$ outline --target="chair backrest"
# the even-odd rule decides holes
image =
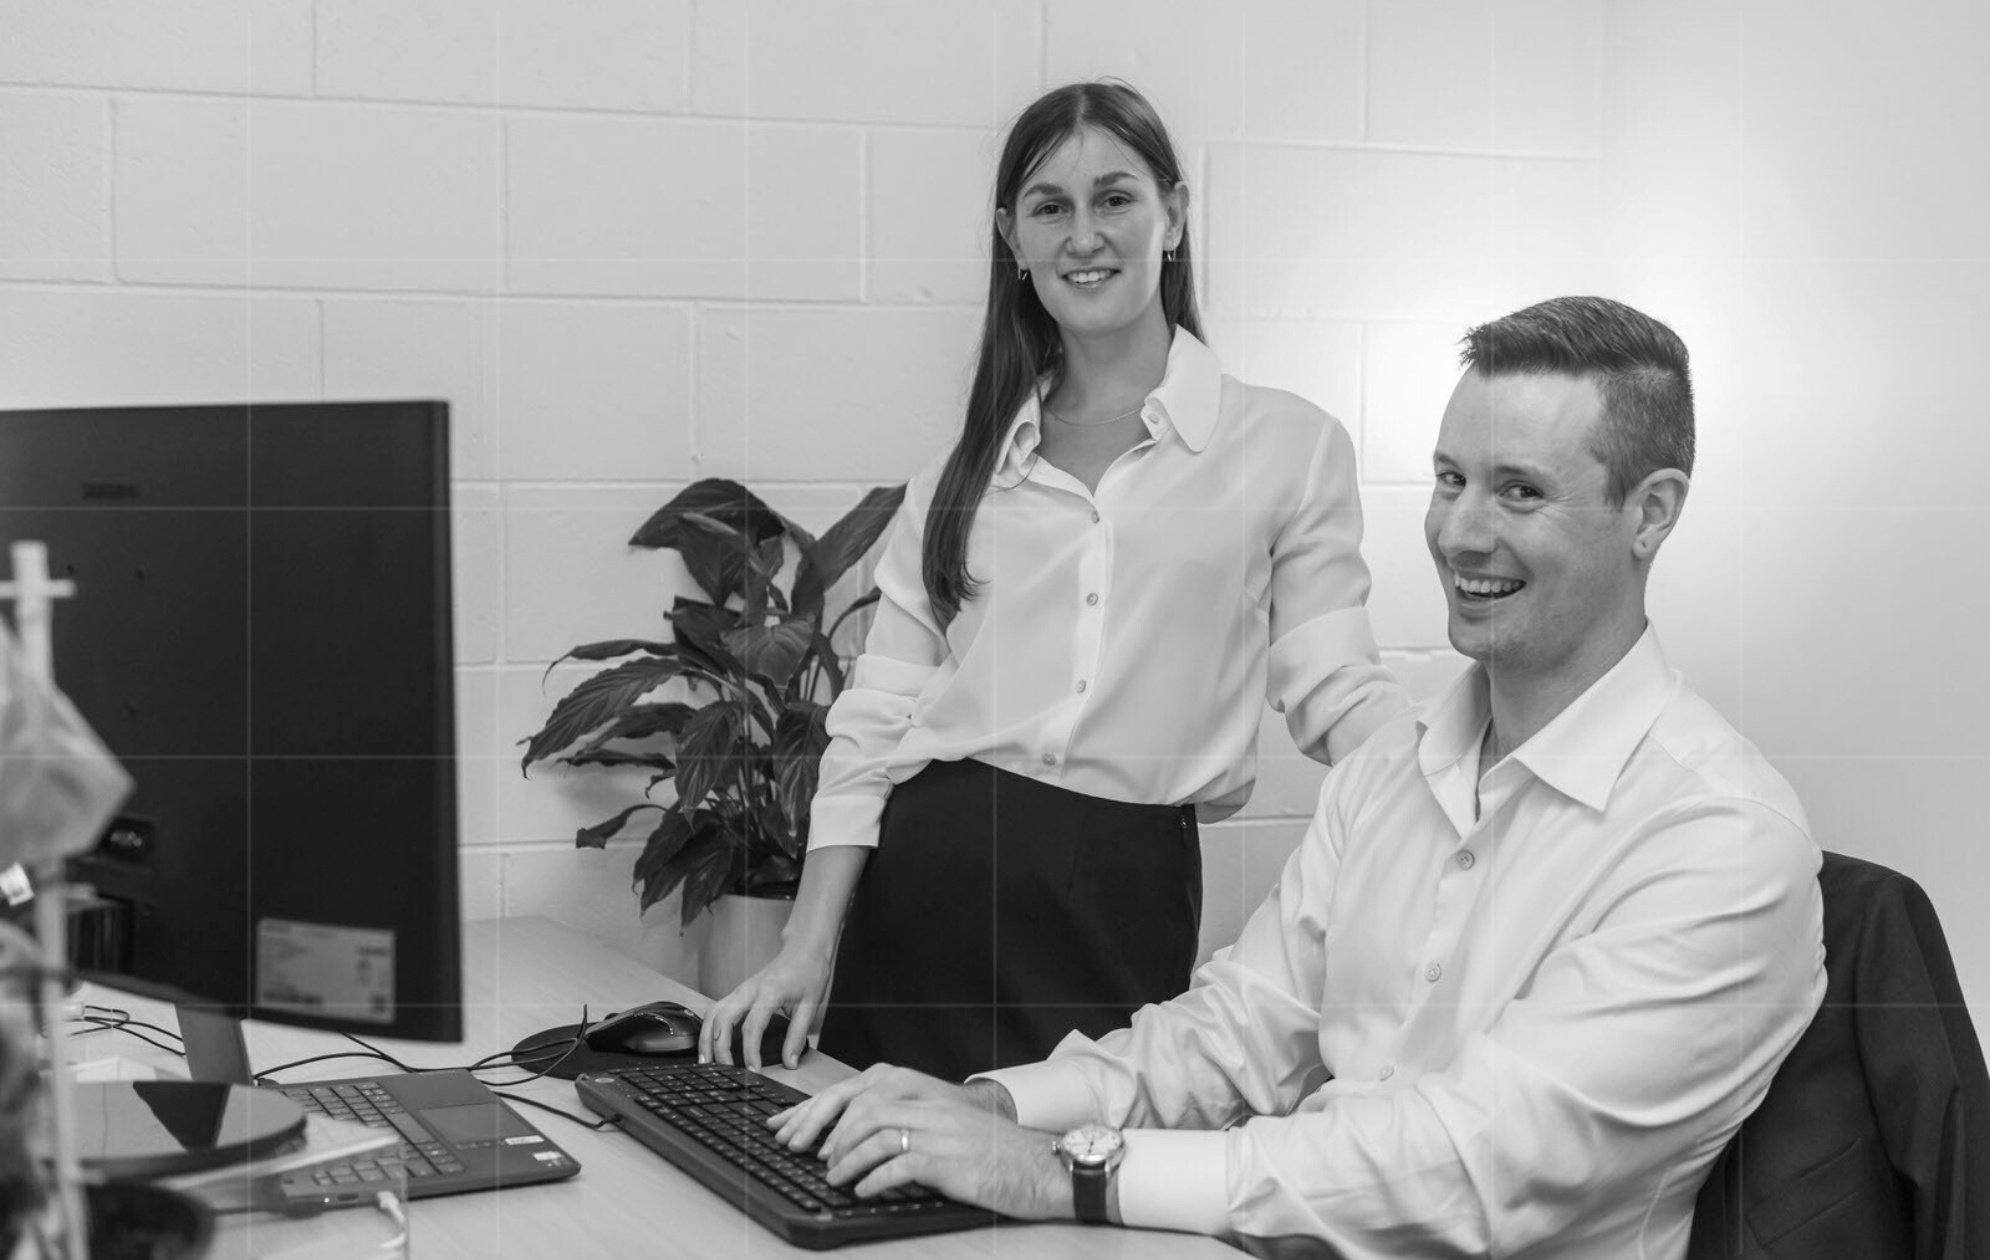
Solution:
[[[1761,1106],[1750,1116],[1709,1174],[1696,1208],[1689,1260],[1739,1260],[1743,1257],[1863,1260],[1930,1257],[1963,1260],[1990,1250],[1990,1080],[1933,905],[1914,880],[1871,862],[1827,852],[1820,872],[1828,985],[1822,1007],[1781,1068]]]

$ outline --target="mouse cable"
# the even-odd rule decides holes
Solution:
[[[588,1015],[588,1007],[584,1004],[581,1009],[581,1019],[556,1057],[553,1053],[562,1043],[556,1039],[528,1047],[520,1046],[483,1057],[470,1067],[471,1072],[512,1068],[525,1072],[526,1076],[519,1080],[486,1083],[488,1087],[500,1088],[525,1084],[545,1077],[555,1071],[583,1045],[584,1036],[591,1026]]]
[[[408,1064],[351,1033],[341,1033],[344,1038],[362,1048],[357,1051],[331,1053],[293,1061],[253,1074],[258,1083],[271,1074],[311,1063],[344,1058],[372,1058],[385,1062],[401,1072],[409,1074],[427,1071],[460,1070],[475,1072],[514,1067],[529,1074],[523,1080],[487,1083],[501,1087],[526,1083],[544,1076],[563,1062],[582,1044],[581,1038],[588,1025],[587,1007],[583,1005],[581,1013],[581,1021],[565,1050],[544,1067],[535,1069],[515,1060],[520,1053],[530,1053],[542,1058],[560,1045],[558,1041],[521,1050],[515,1048],[488,1055],[460,1069],[444,1068],[419,1068]]]
[[[511,1102],[525,1104],[562,1117],[593,1131],[600,1131],[621,1126],[624,1120],[619,1116],[611,1116],[595,1120],[525,1096],[494,1089],[493,1095]]]

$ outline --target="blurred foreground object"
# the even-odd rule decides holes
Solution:
[[[40,886],[34,909],[40,961],[30,943],[6,937],[0,1027],[0,1179],[7,1186],[0,1204],[0,1240],[30,1227],[43,1253],[80,1260],[90,1252],[73,1144],[73,1120],[66,1082],[67,1048],[60,1015],[61,977],[66,972],[64,858],[93,848],[106,824],[129,794],[133,783],[53,683],[50,664],[51,600],[75,594],[73,584],[50,582],[44,545],[16,540],[11,547],[13,580],[0,585],[0,597],[15,601],[14,619],[26,642],[25,649],[0,622],[0,867],[18,863]],[[39,987],[39,1008],[45,1016],[51,1128],[29,1123],[35,1091],[32,1003],[25,999]],[[29,1171],[44,1153],[54,1172],[53,1219],[34,1217],[40,1186],[31,1174],[19,1188],[5,1180],[16,1163]],[[51,1139],[46,1153],[34,1150],[31,1135],[44,1131]]]

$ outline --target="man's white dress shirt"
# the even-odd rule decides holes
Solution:
[[[1148,436],[1105,471],[1096,491],[1040,458],[1040,404],[1032,397],[1013,419],[970,532],[966,567],[982,589],[943,631],[929,606],[920,572],[926,519],[944,457],[916,474],[884,543],[875,578],[882,594],[864,650],[827,720],[831,736],[812,809],[810,845],[875,844],[885,796],[931,761],[970,758],[1092,796],[1144,804],[1195,804],[1205,822],[1231,813],[1247,799],[1255,778],[1255,748],[1264,698],[1284,713],[1297,745],[1321,761],[1335,761],[1408,706],[1400,687],[1381,664],[1364,606],[1371,579],[1359,551],[1362,528],[1353,444],[1334,418],[1287,392],[1245,385],[1223,374],[1214,354],[1191,334],[1176,330],[1163,379],[1141,409]]]
[[[1668,668],[1650,628],[1625,659],[1480,781],[1479,746],[1490,715],[1484,673],[1476,665],[1422,715],[1394,722],[1328,776],[1311,829],[1239,939],[1198,972],[1193,989],[1095,1042],[1072,1033],[1047,1062],[989,1073],[1011,1091],[1023,1124],[1055,1131],[1094,1119],[1132,1128],[1117,1194],[1127,1224],[1236,1236],[1314,1235],[1349,1257],[1683,1257],[1696,1193],[1710,1164],[1761,1096],[1823,996],[1819,854],[1791,788],[1760,754]]]

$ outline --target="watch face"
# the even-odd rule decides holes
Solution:
[[[1062,1140],[1063,1148],[1076,1163],[1088,1165],[1103,1165],[1124,1146],[1124,1137],[1119,1129],[1093,1123],[1067,1132]]]

